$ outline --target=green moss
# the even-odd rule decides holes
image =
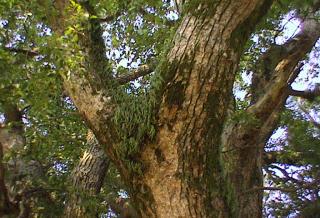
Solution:
[[[228,211],[230,217],[236,217],[237,206],[237,202],[235,189],[234,184],[231,183],[228,177],[228,167],[230,163],[225,163],[223,156],[221,143],[220,138],[222,133],[223,127],[225,123],[223,118],[217,114],[221,109],[219,105],[221,105],[221,101],[225,101],[225,99],[221,99],[217,98],[213,93],[208,96],[208,103],[206,106],[206,110],[209,116],[207,120],[208,124],[205,126],[212,126],[212,130],[208,130],[207,143],[205,150],[206,150],[207,157],[205,174],[206,184],[208,183],[207,192],[210,192],[210,197],[206,199],[207,209],[207,213],[212,217],[216,217],[220,215],[214,213],[216,212],[212,210],[212,199],[218,198],[224,201],[226,205],[226,211]],[[213,127],[212,123],[216,124]]]
[[[190,0],[183,4],[183,10],[184,14],[190,13],[195,16],[200,16],[205,17],[209,15],[214,15],[216,12],[216,6],[221,2],[217,0],[200,0],[202,1],[196,0]],[[200,5],[201,7],[201,8],[199,7]]]
[[[118,106],[115,112],[113,120],[116,126],[117,133],[121,140],[121,142],[116,149],[118,156],[126,163],[129,170],[133,173],[138,174],[142,174],[141,164],[136,160],[143,145],[146,140],[152,140],[155,134],[154,119],[154,106],[148,95],[144,94],[140,95],[128,94],[123,90],[122,91],[120,86],[119,89],[116,93],[117,93],[114,98]]]
[[[235,192],[235,188],[233,184],[226,178],[225,181],[224,189],[224,193],[223,193],[226,199],[227,205],[228,203],[229,210],[231,213],[231,217],[236,217],[236,214],[238,206]]]
[[[137,175],[141,175],[144,167],[142,163],[138,161],[142,147],[147,141],[149,142],[153,140],[156,132],[154,124],[156,123],[156,112],[161,102],[159,100],[169,80],[173,75],[169,72],[174,72],[174,68],[176,67],[175,63],[168,64],[167,58],[167,54],[170,50],[172,46],[172,38],[176,28],[172,28],[168,34],[169,36],[165,42],[163,51],[159,56],[159,63],[154,75],[151,80],[151,89],[146,93],[130,93],[125,87],[114,84],[112,88],[113,98],[117,106],[113,120],[116,126],[117,133],[120,138],[121,142],[116,149],[117,154],[124,162],[130,172]]]
[[[179,107],[181,106],[184,100],[184,95],[185,85],[183,85],[182,81],[180,81],[173,84],[169,87],[168,92],[166,96],[166,102],[171,106],[175,105]]]
[[[121,142],[116,149],[117,154],[124,162],[131,173],[141,175],[143,170],[143,164],[137,161],[140,152],[144,143],[153,140],[156,132],[154,124],[156,118],[155,116],[159,102],[159,91],[164,89],[167,79],[167,71],[174,65],[168,65],[166,59],[166,55],[171,47],[171,37],[166,43],[167,45],[165,51],[161,55],[160,62],[151,81],[151,90],[147,93],[142,93],[138,94],[134,93],[129,93],[124,86],[118,86],[115,84],[111,93],[113,93],[113,98],[117,106],[113,120],[116,126],[117,133],[120,138]]]

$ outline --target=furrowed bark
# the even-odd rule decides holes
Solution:
[[[65,209],[64,216],[72,218],[78,218],[93,217],[97,215],[97,204],[89,204],[89,202],[93,200],[100,191],[101,187],[102,187],[109,161],[108,160],[101,146],[100,146],[92,132],[88,132],[87,144],[91,146],[84,153],[78,164],[74,170],[70,178],[71,180],[72,188],[68,202]]]

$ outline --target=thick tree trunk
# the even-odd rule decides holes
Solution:
[[[270,3],[261,4],[254,1],[218,1],[214,6],[200,5],[201,14],[189,13],[183,19],[174,39],[173,47],[168,56],[169,67],[164,70],[169,82],[166,86],[159,113],[158,132],[156,143],[146,146],[142,156],[143,161],[148,167],[140,184],[150,195],[138,195],[137,200],[140,204],[142,217],[167,217],[168,213],[172,217],[247,217],[248,213],[252,217],[261,217],[261,195],[255,197],[243,196],[244,200],[236,198],[246,187],[234,188],[225,174],[228,163],[224,162],[222,155],[221,137],[224,126],[227,111],[232,94],[233,83],[243,46],[250,32],[250,27],[257,22],[256,16],[269,7]],[[261,172],[253,171],[247,172],[247,165],[257,164],[258,160],[251,164],[244,160],[234,164],[242,164],[241,172],[255,178],[254,183],[261,184]],[[253,206],[241,208],[243,202]],[[243,25],[247,25],[243,31]]]
[[[140,185],[149,195],[137,195],[137,201],[141,200],[140,208],[147,208],[151,210],[141,209],[142,217],[166,217],[167,213],[174,217],[262,217],[262,195],[263,189],[255,189],[263,186],[262,173],[262,157],[264,145],[277,124],[280,113],[288,96],[288,88],[297,76],[300,68],[296,68],[297,64],[312,48],[320,35],[320,24],[311,16],[303,22],[301,32],[281,47],[285,52],[274,59],[269,73],[270,79],[259,85],[253,94],[255,98],[252,105],[245,111],[246,115],[241,120],[229,123],[225,122],[228,109],[234,105],[229,100],[232,95],[232,86],[243,44],[246,40],[247,33],[256,22],[256,15],[261,16],[270,5],[270,1],[258,6],[253,2],[228,1],[219,1],[214,10],[214,15],[196,17],[188,14],[184,17],[175,37],[173,47],[168,56],[169,67],[165,69],[169,83],[166,85],[159,113],[158,133],[156,143],[147,146],[142,155],[143,161],[148,167]]]
[[[65,209],[64,217],[76,218],[95,217],[97,210],[97,203],[89,203],[95,200],[94,199],[98,193],[99,193],[103,183],[108,165],[109,162],[101,146],[100,146],[92,133],[93,132],[89,132],[87,141],[90,146],[84,153],[78,164],[74,170],[71,176],[71,180],[72,188],[69,198],[68,202]]]

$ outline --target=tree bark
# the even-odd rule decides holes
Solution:
[[[101,146],[99,145],[92,132],[90,131],[88,134],[87,141],[90,146],[84,153],[78,164],[73,171],[72,175],[70,176],[72,188],[66,208],[65,207],[64,217],[76,218],[95,217],[97,210],[97,203],[94,200],[97,195],[102,187],[109,161],[108,160]],[[90,203],[91,200],[96,203]]]

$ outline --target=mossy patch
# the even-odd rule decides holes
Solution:
[[[184,92],[185,90],[185,85],[183,85],[182,80],[171,85],[168,90],[166,97],[166,101],[169,105],[170,106],[176,106],[181,107],[183,102],[184,102],[185,96]]]

